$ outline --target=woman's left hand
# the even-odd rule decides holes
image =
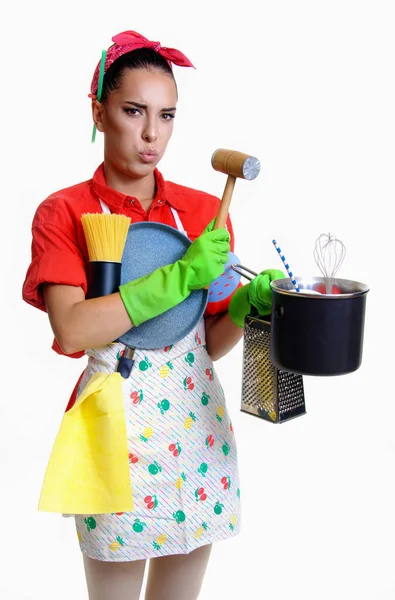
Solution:
[[[254,279],[244,286],[237,289],[233,295],[228,310],[230,317],[235,324],[240,327],[244,327],[244,319],[251,311],[251,305],[257,309],[259,315],[265,315],[271,313],[272,301],[272,291],[269,282],[286,277],[281,270],[273,269],[267,269],[258,274]]]

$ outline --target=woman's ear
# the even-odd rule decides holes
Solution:
[[[103,132],[105,131],[104,106],[96,99],[92,99],[92,117],[98,131]]]

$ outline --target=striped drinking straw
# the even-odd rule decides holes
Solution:
[[[281,248],[277,246],[277,244],[276,240],[272,240],[272,242],[276,249],[286,269],[288,274],[291,279],[292,283],[294,286],[296,291],[300,293],[300,289],[295,279],[283,254],[281,254]]]

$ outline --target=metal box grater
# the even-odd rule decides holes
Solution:
[[[277,369],[272,363],[270,357],[270,332],[271,328],[270,317],[257,317],[249,315],[245,318],[243,346],[242,391],[241,410],[274,423],[280,423],[306,413],[304,394],[303,379],[301,375]]]

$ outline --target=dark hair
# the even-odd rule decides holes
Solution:
[[[101,102],[105,103],[110,93],[120,87],[125,71],[136,69],[147,69],[152,68],[170,75],[176,84],[173,72],[166,59],[157,52],[150,48],[140,48],[126,53],[115,60],[110,66],[106,72],[103,79],[103,85],[101,97]]]

